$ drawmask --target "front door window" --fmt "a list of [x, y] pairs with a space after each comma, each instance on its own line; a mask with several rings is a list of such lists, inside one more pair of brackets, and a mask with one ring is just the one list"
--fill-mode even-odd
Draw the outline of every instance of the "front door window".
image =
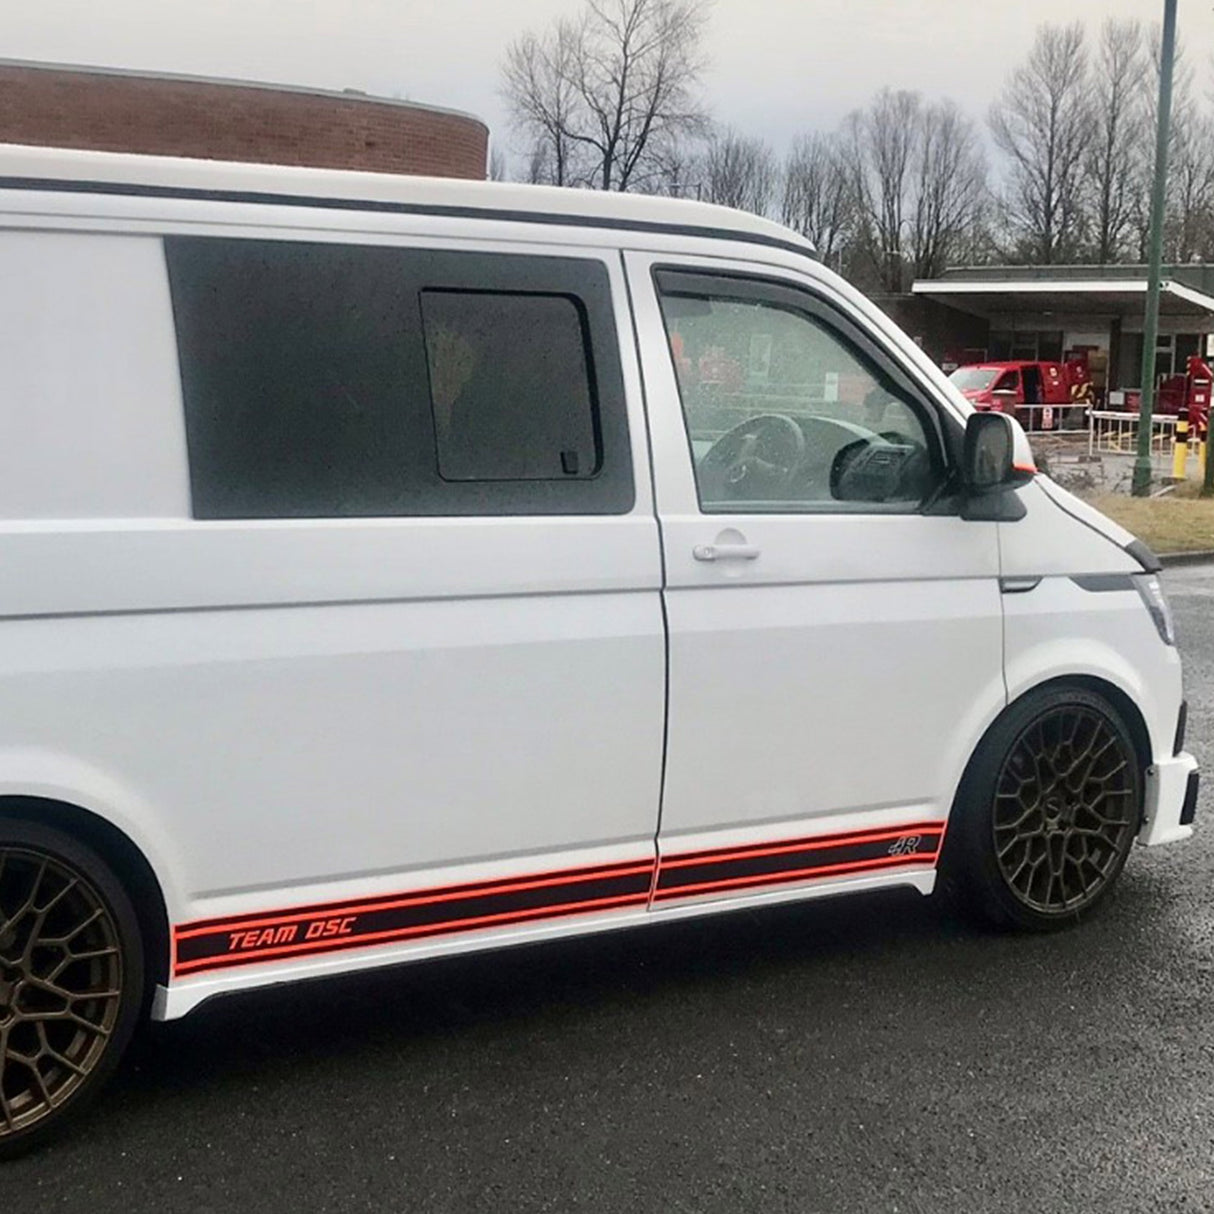
[[808, 305], [801, 309], [787, 291], [749, 286], [735, 295], [717, 282], [697, 287], [694, 275], [659, 275], [662, 307], [692, 453], [701, 508], [706, 512], [911, 512], [919, 510], [940, 486], [942, 478], [933, 427], [909, 394], [853, 343]]

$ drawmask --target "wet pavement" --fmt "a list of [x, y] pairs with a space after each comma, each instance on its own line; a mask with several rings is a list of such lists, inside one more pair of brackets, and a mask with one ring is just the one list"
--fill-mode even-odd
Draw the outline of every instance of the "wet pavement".
[[[439, 963], [218, 1002], [181, 1022], [144, 1031], [100, 1107], [63, 1143], [0, 1170], [4, 1194], [18, 1210], [124, 1211], [630, 1211], [896, 1212], [1214, 1210], [1214, 807], [1206, 784], [1196, 840], [1180, 847], [1136, 851], [1108, 908], [1080, 928], [1047, 938], [989, 935], [909, 892], [780, 909]], [[1189, 744], [1207, 764], [1214, 762], [1214, 567], [1169, 570], [1191, 705]]]

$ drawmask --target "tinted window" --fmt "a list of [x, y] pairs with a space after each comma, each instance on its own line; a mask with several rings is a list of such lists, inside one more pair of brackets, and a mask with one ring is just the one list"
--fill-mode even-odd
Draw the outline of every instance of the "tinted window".
[[785, 288], [703, 279], [691, 274], [661, 274], [662, 306], [691, 448], [700, 503], [705, 511], [916, 511], [942, 484], [942, 472], [934, 430], [925, 409], [889, 373], [809, 299]]
[[166, 242], [182, 376], [194, 513], [199, 518], [313, 517], [386, 515], [624, 513], [634, 500], [623, 392], [607, 276], [601, 263], [572, 259], [450, 253], [330, 244], [170, 237]]
[[594, 476], [598, 468], [584, 327], [578, 303], [567, 297], [438, 291], [425, 291], [421, 297], [440, 474], [448, 480], [548, 479]]

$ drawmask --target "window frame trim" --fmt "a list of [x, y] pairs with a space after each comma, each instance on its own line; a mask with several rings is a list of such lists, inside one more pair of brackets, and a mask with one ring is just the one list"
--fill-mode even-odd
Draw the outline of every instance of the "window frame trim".
[[[185, 429], [187, 486], [190, 516], [196, 522], [333, 521], [372, 520], [625, 517], [635, 512], [639, 498], [625, 361], [611, 264], [604, 251], [557, 248], [536, 252], [473, 249], [452, 243], [366, 240], [351, 232], [335, 240], [301, 232], [285, 236], [258, 231], [246, 233], [158, 233], [164, 258], [170, 299], [175, 358], [182, 389], [180, 405]], [[215, 470], [195, 462], [190, 416], [190, 389], [196, 373], [185, 366], [201, 350], [198, 335], [188, 338], [182, 325], [199, 323], [196, 314], [187, 319], [177, 291], [197, 287], [177, 271], [173, 249], [209, 245], [233, 247], [237, 244], [334, 252], [346, 249], [399, 259], [408, 322], [417, 321], [410, 357], [421, 377], [423, 426], [409, 417], [414, 439], [429, 450], [427, 474], [410, 488], [409, 467], [401, 478], [400, 495], [407, 503], [396, 509], [343, 511], [318, 509], [280, 500], [268, 508], [269, 490], [211, 488], [197, 493], [199, 477], [215, 476]], [[583, 324], [583, 348], [599, 464], [596, 475], [553, 479], [446, 480], [440, 473], [420, 296], [424, 289], [563, 296], [574, 302]]]
[[[652, 288], [663, 325], [663, 340], [677, 392], [680, 415], [698, 508], [705, 518], [732, 514], [815, 517], [902, 517], [960, 515], [961, 509], [958, 474], [963, 429], [949, 412], [937, 403], [898, 358], [864, 325], [811, 286], [768, 274], [721, 269], [698, 268], [657, 260], [649, 268]], [[663, 289], [663, 279], [681, 279], [695, 286], [687, 295], [755, 302], [806, 314], [832, 334], [836, 333], [887, 376], [909, 399], [909, 405], [921, 418], [930, 441], [929, 452], [939, 483], [914, 509], [882, 509], [878, 502], [875, 509], [841, 509], [834, 502], [829, 509], [812, 509], [779, 503], [780, 509], [757, 509], [733, 502], [720, 509], [707, 509], [702, 499], [681, 381], [674, 360], [663, 302], [669, 292]]]

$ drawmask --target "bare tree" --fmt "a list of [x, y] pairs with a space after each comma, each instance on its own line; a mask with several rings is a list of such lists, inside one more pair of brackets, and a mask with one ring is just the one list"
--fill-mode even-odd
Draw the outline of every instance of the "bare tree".
[[1015, 69], [989, 113], [989, 124], [995, 143], [1011, 159], [1007, 203], [1010, 226], [1023, 255], [1045, 265], [1074, 259], [1080, 248], [1084, 225], [1082, 170], [1084, 154], [1092, 143], [1092, 107], [1083, 28], [1078, 23], [1066, 26], [1045, 25], [1039, 28], [1028, 59]]
[[[1151, 71], [1146, 82], [1144, 106], [1144, 120], [1133, 183], [1131, 203], [1132, 254], [1143, 264], [1148, 260], [1152, 187], [1155, 161], [1161, 60], [1161, 28], [1156, 24], [1150, 31], [1148, 50]], [[1169, 160], [1171, 164], [1178, 132], [1183, 129], [1192, 107], [1191, 88], [1191, 70], [1185, 62], [1183, 43], [1178, 39], [1175, 46], [1173, 87], [1168, 146]], [[1165, 180], [1165, 227], [1167, 213], [1170, 209], [1170, 182]]]
[[970, 238], [986, 193], [987, 168], [972, 121], [950, 100], [926, 108], [921, 112], [917, 145], [914, 150], [914, 176], [911, 184], [912, 202], [906, 251], [915, 277], [938, 277]]
[[646, 191], [671, 197], [699, 199], [704, 195], [704, 159], [701, 149], [695, 141], [687, 139], [670, 139], [663, 142], [661, 147], [655, 150], [652, 169], [646, 182]]
[[566, 186], [576, 183], [580, 170], [577, 160], [581, 148], [571, 133], [574, 123], [580, 120], [578, 92], [574, 81], [576, 73], [576, 43], [580, 32], [574, 21], [562, 20], [542, 39], [528, 32], [508, 48], [504, 69], [504, 92], [511, 108], [514, 124], [530, 138], [528, 181]]
[[1136, 188], [1142, 180], [1141, 163], [1147, 136], [1146, 59], [1142, 26], [1139, 22], [1108, 19], [1103, 24], [1094, 64], [1092, 87], [1092, 142], [1084, 162], [1090, 196], [1094, 259], [1101, 265], [1117, 261], [1123, 254], [1133, 218]]
[[993, 197], [988, 186], [984, 191], [982, 199], [978, 202], [968, 225], [958, 236], [952, 247], [949, 264], [955, 265], [978, 266], [999, 264], [1006, 260], [1005, 252], [1001, 247], [996, 232], [997, 221], [1001, 216], [998, 199]]
[[950, 101], [926, 106], [918, 93], [881, 91], [868, 108], [846, 119], [844, 161], [849, 169], [856, 215], [855, 242], [873, 271], [873, 286], [894, 293], [904, 291], [908, 274], [927, 276], [938, 274], [954, 259], [975, 223], [986, 192], [986, 166], [973, 123]]
[[[1194, 69], [1185, 61], [1184, 46], [1178, 41], [1176, 46], [1169, 132], [1167, 175], [1165, 181], [1164, 258], [1171, 261], [1185, 261], [1206, 244], [1204, 234], [1211, 204], [1210, 126], [1197, 107], [1193, 94]], [[1144, 104], [1145, 117], [1141, 133], [1130, 210], [1134, 252], [1142, 263], [1148, 259], [1150, 232], [1150, 208], [1155, 161], [1162, 32], [1157, 25], [1151, 29], [1147, 54], [1151, 65]]]
[[775, 192], [777, 173], [775, 158], [769, 146], [761, 138], [744, 136], [728, 127], [714, 135], [705, 151], [702, 196], [706, 201], [766, 215], [771, 206]]
[[508, 162], [505, 152], [499, 147], [495, 146], [490, 151], [488, 166], [488, 179], [492, 181], [505, 181], [509, 179]]
[[1172, 143], [1167, 184], [1168, 205], [1165, 226], [1165, 255], [1172, 262], [1188, 262], [1210, 254], [1214, 225], [1214, 128], [1208, 116], [1191, 111], [1186, 116]]
[[904, 288], [905, 264], [903, 243], [906, 227], [909, 185], [913, 177], [913, 162], [920, 135], [923, 102], [916, 92], [892, 91], [887, 88], [879, 92], [867, 110], [854, 113], [845, 120], [844, 130], [859, 220], [858, 237], [876, 270], [878, 287], [896, 294]]
[[782, 221], [811, 240], [825, 263], [840, 266], [845, 245], [854, 234], [855, 210], [852, 175], [845, 164], [838, 136], [810, 133], [798, 136], [793, 143], [784, 165], [784, 184], [781, 211]]
[[503, 92], [515, 124], [533, 147], [532, 164], [552, 182], [622, 191], [660, 184], [664, 156], [675, 142], [706, 133], [707, 121], [696, 89], [703, 66], [700, 49], [707, 0], [588, 0], [580, 17], [560, 20], [545, 35], [525, 34], [508, 48], [504, 65]]

